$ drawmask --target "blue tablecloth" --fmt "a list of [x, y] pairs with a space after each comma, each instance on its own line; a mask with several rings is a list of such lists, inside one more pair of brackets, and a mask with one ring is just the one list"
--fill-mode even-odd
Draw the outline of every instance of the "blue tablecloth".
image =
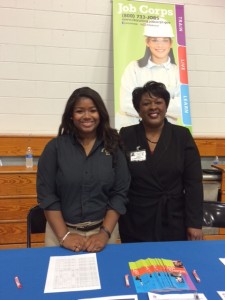
[[[126, 287], [124, 278], [125, 274], [130, 274], [128, 262], [137, 260], [143, 258], [164, 258], [182, 261], [197, 288], [199, 293], [204, 293], [208, 300], [213, 300], [220, 299], [216, 291], [225, 290], [225, 267], [218, 259], [225, 256], [225, 241], [197, 241], [195, 242], [174, 242], [140, 243], [109, 245], [101, 252], [97, 254], [97, 258], [101, 284], [101, 290], [97, 290], [73, 292], [53, 293], [44, 294], [44, 290], [49, 261], [50, 256], [76, 255], [74, 253], [61, 247], [0, 250], [0, 300], [40, 300], [44, 299], [51, 300], [73, 300], [77, 299], [118, 295], [123, 295], [136, 294], [136, 290], [130, 275], [130, 287]], [[17, 289], [13, 278], [18, 275], [23, 286], [22, 289]], [[201, 280], [198, 284], [192, 275], [192, 269], [196, 269]], [[148, 298], [146, 293], [138, 293], [138, 300], [147, 300]]]

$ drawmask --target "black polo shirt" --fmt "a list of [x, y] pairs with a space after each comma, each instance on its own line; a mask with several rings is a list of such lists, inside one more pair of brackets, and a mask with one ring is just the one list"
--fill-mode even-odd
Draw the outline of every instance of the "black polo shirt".
[[61, 210], [65, 221], [74, 224], [89, 221], [95, 221], [104, 218], [107, 210], [110, 209], [116, 210], [119, 214], [123, 214], [127, 211], [125, 206], [128, 201], [127, 196], [130, 180], [130, 176], [124, 155], [119, 149], [116, 155], [115, 164], [113, 162], [113, 157], [104, 148], [102, 140], [97, 140], [90, 154], [87, 156], [81, 144], [69, 135], [62, 135], [51, 140], [46, 146], [38, 161], [37, 182], [37, 193], [38, 201], [43, 209], [50, 210]]

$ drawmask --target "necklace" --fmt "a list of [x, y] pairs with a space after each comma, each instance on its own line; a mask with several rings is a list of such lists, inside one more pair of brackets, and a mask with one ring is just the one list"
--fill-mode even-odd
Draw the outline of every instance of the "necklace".
[[153, 144], [157, 144], [158, 142], [159, 141], [155, 142], [152, 141], [146, 137], [147, 141]]

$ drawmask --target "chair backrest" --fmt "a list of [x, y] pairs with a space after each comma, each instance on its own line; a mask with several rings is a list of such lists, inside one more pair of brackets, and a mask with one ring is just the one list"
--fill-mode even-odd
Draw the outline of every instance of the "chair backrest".
[[44, 233], [45, 231], [46, 223], [46, 219], [44, 214], [44, 210], [37, 205], [37, 206], [31, 208], [28, 213], [27, 218], [27, 248], [30, 248], [31, 246], [31, 235], [37, 233]]
[[203, 204], [203, 226], [208, 227], [212, 227], [225, 228], [225, 203], [217, 201], [204, 201]]

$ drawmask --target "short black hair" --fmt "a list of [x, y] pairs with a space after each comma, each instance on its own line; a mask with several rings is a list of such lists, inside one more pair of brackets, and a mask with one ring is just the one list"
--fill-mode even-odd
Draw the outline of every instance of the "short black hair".
[[154, 81], [149, 81], [142, 87], [138, 87], [133, 90], [132, 95], [132, 99], [133, 105], [136, 111], [139, 112], [140, 108], [140, 103], [142, 95], [147, 93], [150, 96], [161, 98], [165, 101], [166, 107], [168, 108], [170, 100], [170, 95], [166, 88], [166, 87], [163, 83]]

